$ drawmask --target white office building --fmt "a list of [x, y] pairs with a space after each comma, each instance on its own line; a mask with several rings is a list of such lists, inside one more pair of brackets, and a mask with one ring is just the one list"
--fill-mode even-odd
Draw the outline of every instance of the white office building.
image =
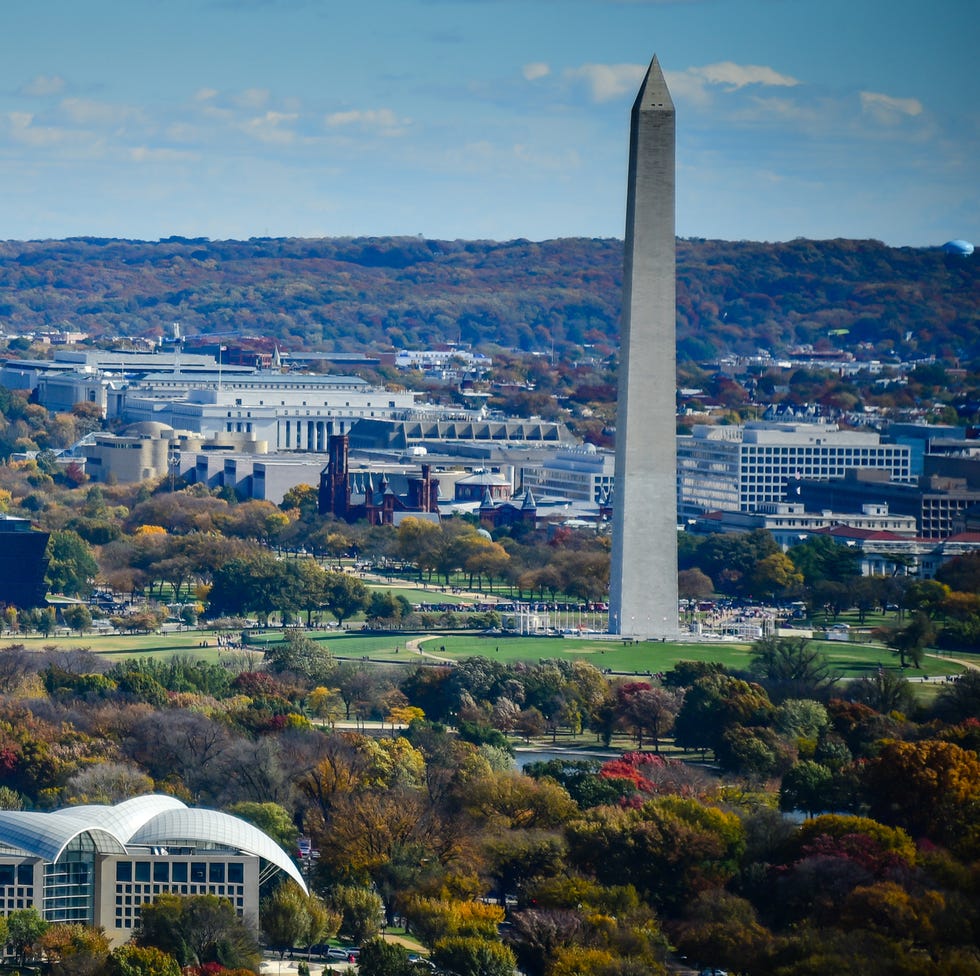
[[677, 468], [679, 513], [684, 517], [692, 517], [708, 510], [755, 512], [768, 503], [795, 500], [794, 482], [807, 479], [831, 480], [843, 478], [849, 469], [873, 468], [886, 470], [892, 482], [913, 483], [909, 445], [882, 443], [878, 433], [838, 429], [834, 424], [771, 424], [759, 422], [740, 426], [718, 426], [698, 425], [691, 434], [677, 437]]
[[127, 390], [123, 411], [128, 422], [159, 421], [177, 429], [211, 436], [222, 433], [247, 434], [268, 443], [270, 451], [298, 451], [325, 452], [329, 435], [348, 432], [355, 422], [364, 418], [388, 419], [401, 417], [415, 406], [417, 394], [406, 391], [389, 391], [356, 377], [295, 374], [257, 374], [230, 378], [189, 389], [175, 388], [180, 381], [172, 377], [148, 377], [138, 388]]
[[613, 487], [615, 479], [615, 458], [611, 452], [599, 450], [593, 444], [581, 447], [564, 449], [521, 466], [521, 480], [524, 488], [533, 490], [535, 497], [554, 496], [597, 505], [604, 502]]

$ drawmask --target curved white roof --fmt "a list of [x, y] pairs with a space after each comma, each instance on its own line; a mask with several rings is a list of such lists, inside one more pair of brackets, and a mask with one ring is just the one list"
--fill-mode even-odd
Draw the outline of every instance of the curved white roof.
[[66, 808], [50, 813], [0, 811], [0, 846], [22, 851], [54, 862], [71, 840], [83, 833], [89, 834], [100, 853], [125, 853], [127, 844], [165, 847], [169, 845], [194, 846], [201, 844], [219, 846], [261, 857], [286, 873], [306, 891], [306, 884], [297, 866], [283, 849], [253, 824], [219, 811], [189, 808], [178, 799], [165, 795], [151, 794], [133, 798], [113, 806], [87, 805]]
[[0, 845], [15, 848], [49, 861], [54, 861], [71, 841], [83, 833], [89, 833], [99, 853], [125, 853], [125, 846], [118, 836], [89, 819], [66, 816], [53, 817], [44, 813], [17, 811], [0, 811]]
[[52, 816], [82, 819], [98, 823], [100, 827], [113, 833], [125, 843], [139, 829], [158, 815], [172, 809], [186, 809], [185, 803], [172, 796], [157, 794], [148, 794], [129, 799], [113, 806], [97, 805], [83, 805], [65, 808], [52, 812]]
[[192, 845], [198, 843], [212, 843], [259, 856], [274, 864], [286, 873], [306, 891], [306, 884], [299, 869], [282, 848], [254, 825], [223, 812], [205, 809], [185, 808], [167, 810], [154, 817], [132, 835], [130, 842], [134, 844], [153, 845]]

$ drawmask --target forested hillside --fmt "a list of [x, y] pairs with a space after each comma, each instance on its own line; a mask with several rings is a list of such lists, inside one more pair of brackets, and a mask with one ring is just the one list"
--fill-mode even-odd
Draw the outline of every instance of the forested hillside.
[[[290, 351], [362, 349], [367, 346], [425, 346], [449, 340], [544, 351], [588, 344], [611, 350], [617, 341], [622, 269], [621, 240], [564, 239], [542, 242], [433, 241], [416, 238], [206, 240], [173, 238], [158, 242], [81, 238], [65, 241], [0, 242], [0, 327], [10, 335], [48, 328], [77, 329], [92, 336], [159, 335], [178, 320], [187, 334], [235, 331], [276, 336]], [[876, 355], [922, 353], [968, 361], [980, 355], [980, 257], [950, 256], [937, 249], [893, 249], [875, 241], [794, 241], [780, 244], [695, 240], [678, 241], [678, 344], [681, 359], [703, 359], [724, 352], [781, 351], [801, 343], [832, 345]]]

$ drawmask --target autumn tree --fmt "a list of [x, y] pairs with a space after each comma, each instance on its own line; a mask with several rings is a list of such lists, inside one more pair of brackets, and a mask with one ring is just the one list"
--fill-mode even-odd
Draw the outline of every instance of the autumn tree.
[[570, 864], [589, 873], [602, 884], [632, 884], [657, 907], [673, 912], [700, 891], [723, 886], [734, 876], [744, 845], [744, 832], [738, 816], [693, 800], [676, 797], [661, 797], [647, 802], [637, 809], [599, 808], [585, 812], [582, 819], [571, 822], [567, 829]]
[[923, 837], [974, 857], [980, 852], [980, 821], [976, 818], [980, 805], [980, 760], [975, 753], [948, 742], [926, 740], [918, 742], [887, 741], [883, 744], [877, 755], [862, 767], [862, 781], [865, 797], [872, 815], [886, 823], [901, 827], [917, 838]]
[[103, 973], [110, 949], [110, 941], [102, 929], [76, 923], [51, 925], [41, 936], [37, 943], [50, 965], [50, 972], [56, 976], [99, 976]]

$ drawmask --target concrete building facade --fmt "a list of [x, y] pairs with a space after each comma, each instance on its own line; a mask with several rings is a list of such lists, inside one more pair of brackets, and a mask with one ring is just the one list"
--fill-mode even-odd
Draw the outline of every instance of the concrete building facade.
[[675, 454], [676, 370], [675, 111], [659, 62], [654, 56], [635, 101], [631, 116], [625, 245], [623, 312], [616, 432], [616, 452], [610, 611], [610, 632], [632, 636], [665, 638], [678, 634], [676, 461]]
[[[694, 517], [703, 512], [717, 510], [751, 512], [768, 503], [796, 500], [797, 488], [808, 479], [827, 481], [843, 478], [852, 469], [880, 469], [892, 481], [908, 484], [912, 482], [909, 446], [900, 444], [884, 444], [876, 433], [841, 430], [832, 424], [772, 424], [758, 422], [740, 426], [696, 426], [692, 434], [677, 437], [677, 493], [682, 517]], [[829, 508], [842, 508], [837, 505], [823, 505]]]
[[303, 874], [283, 849], [253, 825], [222, 812], [189, 808], [172, 796], [143, 795], [112, 806], [90, 805], [66, 808], [49, 813], [0, 810], [0, 914], [34, 906], [46, 921], [101, 926], [114, 945], [128, 941], [139, 921], [142, 906], [162, 893], [213, 895], [228, 899], [238, 915], [257, 931], [260, 881], [280, 870], [305, 890]]
[[521, 465], [521, 480], [524, 486], [531, 489], [539, 496], [557, 496], [599, 505], [612, 494], [615, 481], [615, 458], [610, 452], [599, 450], [590, 444], [583, 447], [563, 449], [543, 457], [539, 461]]

